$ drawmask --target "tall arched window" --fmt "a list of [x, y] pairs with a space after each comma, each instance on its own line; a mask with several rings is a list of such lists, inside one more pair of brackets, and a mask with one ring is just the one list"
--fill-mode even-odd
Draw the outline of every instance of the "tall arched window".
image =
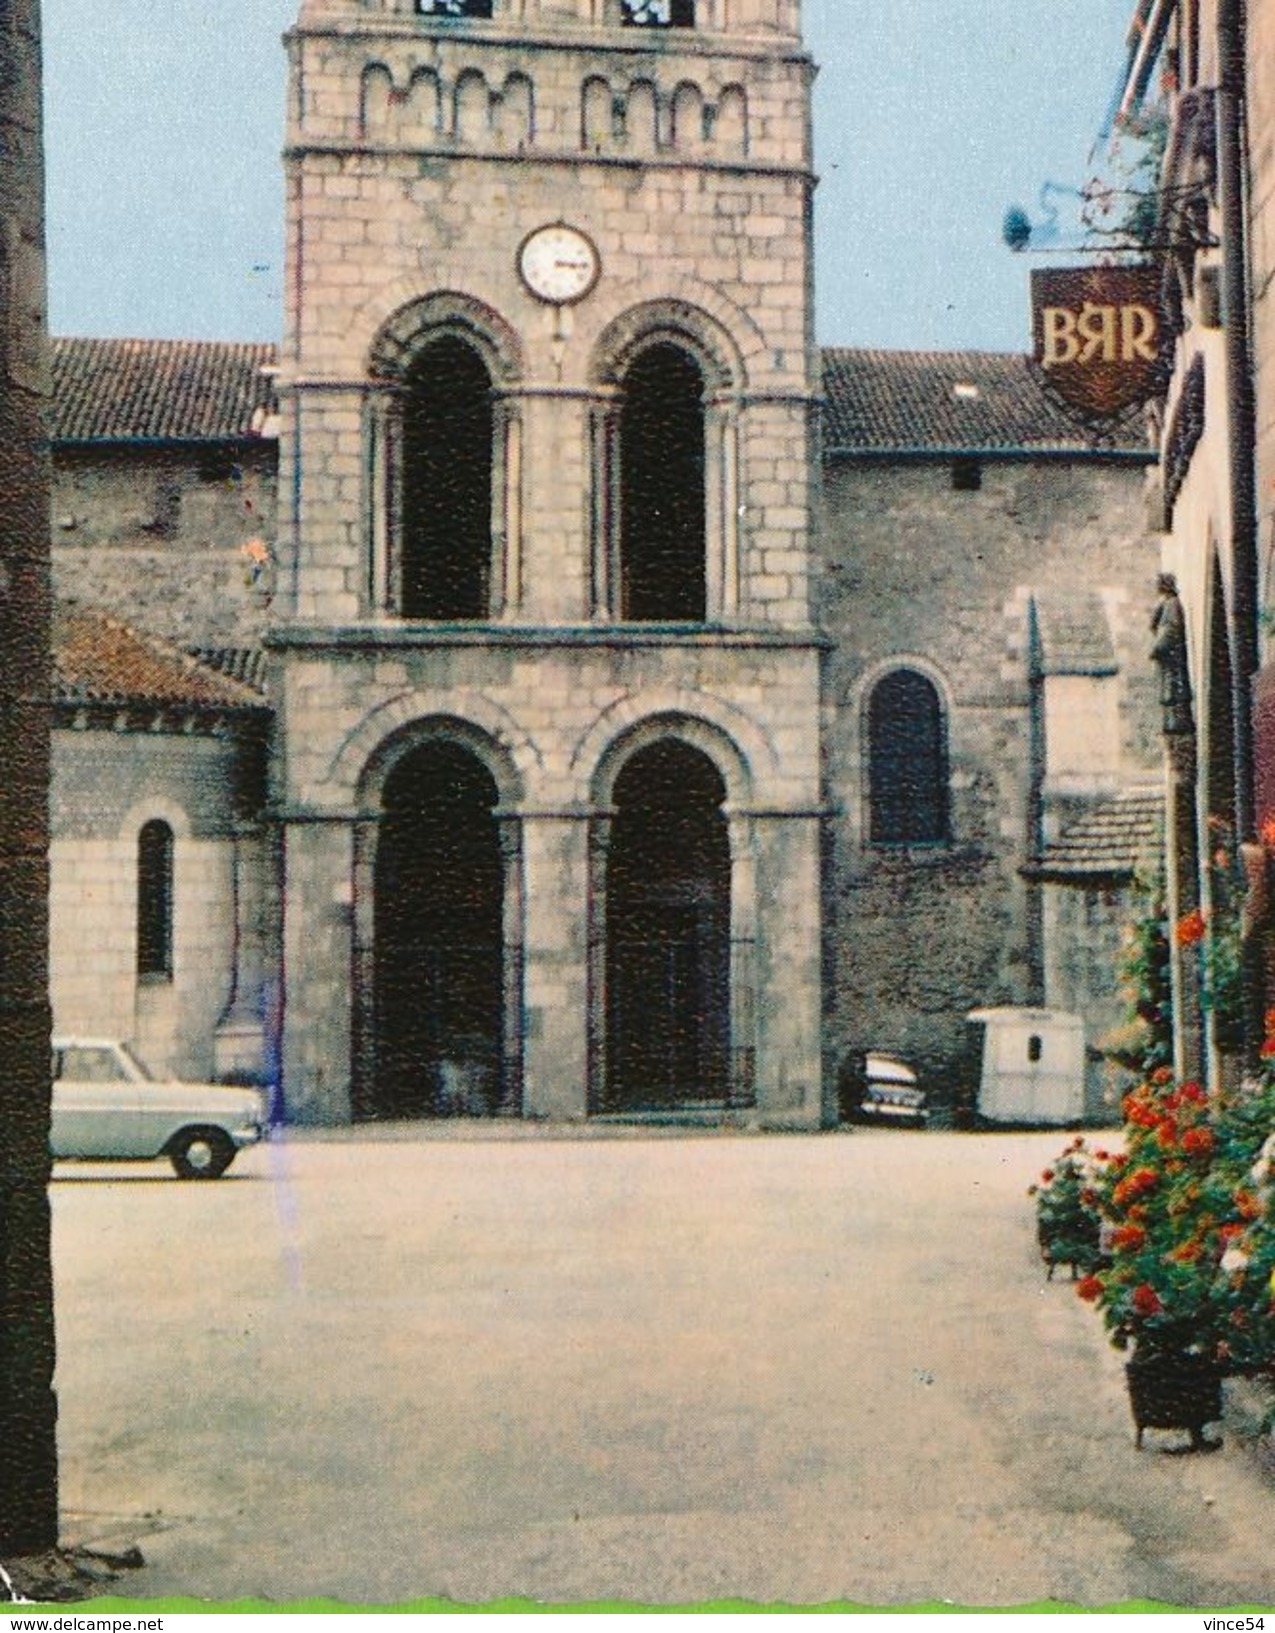
[[473, 346], [455, 336], [442, 336], [423, 347], [408, 370], [402, 413], [400, 614], [404, 617], [437, 620], [481, 619], [489, 616], [491, 603], [493, 428], [492, 382], [485, 363]]
[[869, 838], [875, 844], [940, 843], [949, 838], [948, 758], [943, 710], [938, 691], [928, 678], [914, 670], [898, 669], [884, 676], [874, 687], [868, 704]]
[[137, 874], [137, 971], [139, 976], [154, 981], [171, 980], [173, 973], [173, 832], [166, 822], [156, 819], [147, 822], [139, 832]]
[[627, 369], [622, 384], [620, 423], [620, 545], [621, 615], [625, 620], [702, 622], [706, 615], [706, 540], [704, 380], [696, 361], [679, 347], [662, 341], [641, 352]]

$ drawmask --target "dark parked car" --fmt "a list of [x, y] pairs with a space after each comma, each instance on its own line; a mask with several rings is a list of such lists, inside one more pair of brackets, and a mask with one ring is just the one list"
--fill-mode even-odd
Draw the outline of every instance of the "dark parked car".
[[841, 1120], [848, 1122], [894, 1124], [898, 1126], [924, 1127], [929, 1117], [925, 1090], [919, 1087], [916, 1073], [905, 1063], [879, 1050], [854, 1051], [843, 1065], [839, 1085]]

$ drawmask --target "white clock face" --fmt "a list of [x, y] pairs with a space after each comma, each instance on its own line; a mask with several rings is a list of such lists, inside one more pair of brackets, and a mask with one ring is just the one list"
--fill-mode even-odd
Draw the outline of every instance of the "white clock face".
[[518, 268], [525, 285], [538, 298], [551, 304], [568, 304], [581, 300], [592, 290], [600, 274], [600, 258], [596, 247], [588, 236], [579, 230], [563, 224], [553, 224], [536, 229], [523, 242], [518, 255]]

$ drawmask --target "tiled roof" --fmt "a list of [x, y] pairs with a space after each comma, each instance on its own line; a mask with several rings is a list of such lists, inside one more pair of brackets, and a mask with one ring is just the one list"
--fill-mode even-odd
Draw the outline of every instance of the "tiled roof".
[[[999, 353], [823, 349], [824, 445], [829, 452], [871, 454], [901, 453], [1086, 452], [1092, 446], [1082, 431], [1043, 390], [1024, 355]], [[53, 341], [53, 441], [219, 441], [274, 436], [277, 405], [271, 373], [277, 349], [268, 343], [63, 338]], [[1124, 451], [1146, 451], [1135, 431], [1115, 444]]]
[[55, 610], [53, 630], [54, 697], [59, 703], [77, 705], [134, 705], [240, 711], [266, 708], [266, 701], [259, 689], [217, 671], [165, 640], [142, 633], [100, 609], [62, 601]]
[[52, 346], [53, 406], [51, 432], [54, 442], [155, 440], [220, 441], [261, 436], [277, 411], [272, 377], [261, 372], [276, 362], [276, 348], [269, 344], [111, 339], [57, 339]]
[[1139, 864], [1154, 856], [1162, 843], [1163, 797], [1159, 790], [1131, 790], [1099, 804], [1069, 825], [1055, 841], [1047, 845], [1037, 864], [1025, 870], [1031, 877], [1060, 882], [1081, 882], [1087, 878], [1131, 878]]
[[187, 650], [201, 664], [263, 693], [265, 688], [266, 653], [261, 647], [192, 647]]
[[[964, 454], [1025, 451], [1084, 452], [1092, 447], [1083, 430], [1043, 391], [1025, 355], [984, 352], [926, 352], [827, 348], [823, 349], [824, 445], [827, 452], [874, 454], [917, 452]], [[1136, 432], [1115, 442], [1121, 450], [1149, 452]]]

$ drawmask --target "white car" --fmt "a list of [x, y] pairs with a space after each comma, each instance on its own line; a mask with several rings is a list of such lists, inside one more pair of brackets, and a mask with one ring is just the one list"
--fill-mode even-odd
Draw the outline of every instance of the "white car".
[[156, 1080], [120, 1041], [77, 1037], [54, 1040], [51, 1153], [57, 1159], [122, 1160], [168, 1156], [179, 1178], [216, 1178], [225, 1172], [239, 1150], [262, 1139], [267, 1132], [264, 1099], [255, 1089]]

